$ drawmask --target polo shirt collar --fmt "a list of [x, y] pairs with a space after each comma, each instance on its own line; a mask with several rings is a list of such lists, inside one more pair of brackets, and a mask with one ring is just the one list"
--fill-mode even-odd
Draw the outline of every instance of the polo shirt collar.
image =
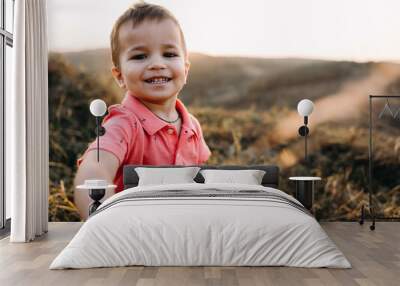
[[[149, 135], [153, 135], [157, 132], [163, 128], [168, 125], [168, 123], [160, 119], [151, 111], [137, 98], [131, 93], [127, 92], [124, 97], [122, 101], [122, 106], [123, 106], [135, 114], [140, 121], [142, 126]], [[195, 134], [197, 137], [198, 135], [190, 117], [189, 113], [182, 102], [178, 98], [176, 101], [176, 108], [180, 115], [182, 119], [181, 132], [189, 137]]]

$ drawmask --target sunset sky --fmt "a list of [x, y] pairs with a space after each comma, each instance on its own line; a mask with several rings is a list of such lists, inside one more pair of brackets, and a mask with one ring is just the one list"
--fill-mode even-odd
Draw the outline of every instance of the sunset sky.
[[[212, 0], [193, 1], [187, 0], [168, 0], [154, 1], [150, 0], [146, 2], [162, 5], [172, 11], [180, 22], [185, 35], [189, 51], [217, 55], [233, 55], [275, 58], [280, 57], [297, 57], [360, 61], [375, 60], [391, 60], [400, 61], [400, 18], [398, 14], [400, 10], [400, 1], [392, 0], [337, 0], [333, 1], [307, 0], [300, 1], [286, 0], [277, 1], [269, 0], [248, 0], [244, 1]], [[109, 47], [109, 35], [114, 21], [134, 0], [48, 0], [49, 43], [51, 51], [73, 51]]]

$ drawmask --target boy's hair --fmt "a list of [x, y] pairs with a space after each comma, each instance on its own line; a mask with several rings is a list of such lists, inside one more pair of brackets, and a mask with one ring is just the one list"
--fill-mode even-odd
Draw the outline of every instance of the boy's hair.
[[132, 28], [134, 28], [142, 23], [146, 20], [155, 20], [159, 21], [169, 19], [176, 23], [179, 29], [185, 57], [187, 56], [186, 44], [182, 30], [178, 21], [170, 11], [163, 7], [158, 5], [150, 4], [146, 3], [142, 1], [133, 5], [126, 10], [117, 20], [114, 24], [111, 34], [111, 49], [112, 61], [115, 67], [120, 68], [119, 56], [120, 52], [119, 35], [119, 30], [122, 25], [123, 24], [129, 21], [132, 21]]

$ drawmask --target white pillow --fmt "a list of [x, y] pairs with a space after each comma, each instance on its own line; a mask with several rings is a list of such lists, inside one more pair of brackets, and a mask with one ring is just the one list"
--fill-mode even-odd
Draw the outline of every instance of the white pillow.
[[199, 171], [205, 179], [205, 183], [231, 183], [244, 184], [261, 185], [263, 177], [266, 172], [262, 170], [224, 170], [207, 169]]
[[138, 186], [153, 185], [175, 184], [188, 183], [195, 183], [194, 179], [201, 168], [197, 167], [189, 167], [173, 168], [175, 167], [169, 168], [156, 168], [137, 167], [135, 170], [139, 177]]

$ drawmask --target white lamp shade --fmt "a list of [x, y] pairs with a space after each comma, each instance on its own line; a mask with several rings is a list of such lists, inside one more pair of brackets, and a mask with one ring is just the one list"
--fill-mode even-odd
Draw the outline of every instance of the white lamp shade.
[[308, 116], [313, 112], [314, 106], [313, 102], [311, 100], [307, 99], [302, 99], [298, 104], [297, 109], [299, 114], [304, 117], [304, 116]]
[[93, 115], [98, 117], [102, 116], [106, 113], [107, 107], [105, 102], [104, 101], [100, 99], [95, 99], [97, 100], [93, 100], [90, 105], [90, 111]]

